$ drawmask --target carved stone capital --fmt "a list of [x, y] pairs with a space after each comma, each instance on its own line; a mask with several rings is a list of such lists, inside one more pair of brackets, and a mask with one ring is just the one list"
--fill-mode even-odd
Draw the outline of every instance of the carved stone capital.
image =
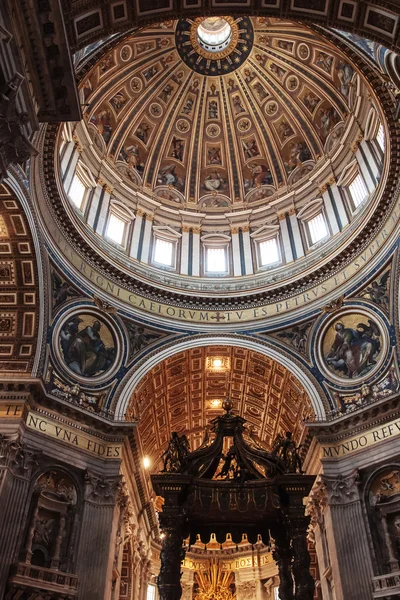
[[107, 505], [113, 505], [116, 503], [121, 483], [121, 476], [107, 477], [99, 476], [86, 472], [85, 477], [85, 500], [93, 503]]
[[32, 472], [39, 464], [40, 453], [28, 449], [26, 445], [15, 439], [6, 439], [4, 436], [0, 435], [0, 466], [8, 468], [14, 475], [28, 479], [30, 479]]
[[306, 509], [306, 514], [310, 515], [311, 523], [313, 527], [318, 524], [322, 522], [323, 514], [328, 502], [328, 497], [326, 485], [319, 477], [315, 483], [310, 493], [307, 504]]
[[359, 479], [359, 475], [358, 471], [355, 471], [346, 477], [339, 475], [336, 477], [322, 476], [322, 479], [326, 487], [328, 499], [328, 503], [330, 506], [337, 505], [344, 505], [359, 501], [359, 492], [358, 487]]

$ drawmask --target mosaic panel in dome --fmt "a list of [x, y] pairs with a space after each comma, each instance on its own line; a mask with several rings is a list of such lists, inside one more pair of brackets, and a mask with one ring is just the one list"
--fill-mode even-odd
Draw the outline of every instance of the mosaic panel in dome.
[[[107, 54], [80, 83], [86, 106], [85, 114], [90, 134], [104, 159], [116, 168], [127, 181], [154, 193], [163, 204], [184, 204], [192, 209], [212, 209], [234, 205], [257, 204], [279, 192], [283, 186], [295, 183], [308, 175], [325, 152], [333, 152], [344, 133], [350, 109], [349, 102], [355, 71], [338, 49], [300, 25], [265, 17], [247, 18], [251, 25], [254, 43], [245, 56], [239, 52], [235, 70], [224, 72], [222, 58], [213, 71], [213, 61], [198, 55], [195, 73], [192, 64], [185, 64], [197, 54], [191, 45], [189, 32], [181, 31], [183, 20], [154, 25], [123, 41]], [[240, 32], [245, 19], [229, 17]], [[182, 47], [186, 58], [182, 60]], [[238, 44], [242, 51], [245, 44]]]

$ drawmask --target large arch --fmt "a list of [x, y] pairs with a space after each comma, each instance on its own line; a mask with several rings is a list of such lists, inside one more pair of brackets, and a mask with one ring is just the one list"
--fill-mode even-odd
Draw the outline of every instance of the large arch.
[[203, 335], [199, 334], [179, 341], [174, 341], [162, 346], [132, 366], [121, 383], [116, 393], [117, 401], [115, 409], [115, 418], [123, 419], [127, 410], [131, 396], [140, 381], [155, 365], [179, 352], [193, 348], [204, 346], [230, 346], [246, 348], [255, 351], [276, 361], [289, 370], [298, 380], [310, 398], [316, 419], [322, 419], [326, 414], [328, 404], [324, 393], [317, 381], [304, 367], [301, 363], [279, 348], [279, 350], [265, 342], [245, 335]]

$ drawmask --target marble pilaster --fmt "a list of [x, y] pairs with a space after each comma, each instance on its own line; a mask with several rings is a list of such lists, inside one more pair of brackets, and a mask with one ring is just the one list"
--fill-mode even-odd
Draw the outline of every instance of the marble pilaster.
[[[297, 258], [300, 258], [304, 256], [304, 251], [303, 244], [300, 231], [299, 223], [296, 215], [293, 210], [289, 217], [293, 235], [294, 243], [296, 251]], [[284, 221], [282, 219], [281, 223]]]
[[240, 254], [239, 233], [238, 228], [234, 227], [236, 228], [231, 228], [232, 249], [233, 269], [233, 276], [241, 276], [242, 274]]
[[346, 226], [349, 222], [342, 197], [339, 189], [335, 182], [330, 187], [330, 191], [329, 193], [332, 203], [334, 202], [341, 222], [342, 228]]
[[184, 275], [188, 275], [189, 259], [189, 228], [183, 225], [182, 230], [181, 246], [180, 269], [180, 273]]
[[193, 244], [192, 253], [192, 276], [200, 276], [200, 229], [192, 229], [192, 246]]
[[142, 229], [143, 215], [142, 211], [138, 210], [136, 216], [133, 227], [133, 232], [130, 247], [129, 254], [131, 258], [138, 259], [138, 253], [141, 231]]
[[340, 229], [336, 214], [335, 213], [330, 195], [328, 189], [325, 189], [322, 194], [325, 209], [325, 213], [331, 229], [332, 235], [339, 233]]
[[38, 466], [39, 454], [31, 451], [23, 444], [17, 440], [8, 440], [0, 435], [0, 566], [0, 598], [3, 597], [10, 565], [17, 561], [18, 555], [21, 527], [24, 522], [26, 507], [28, 503], [28, 496], [30, 480], [33, 470]]
[[370, 552], [358, 487], [358, 474], [357, 470], [346, 477], [339, 475], [335, 477], [321, 476], [327, 490], [328, 503], [325, 515], [328, 548], [331, 559], [333, 580], [335, 585], [336, 600], [372, 600], [372, 582], [373, 572]]
[[79, 153], [74, 142], [69, 142], [69, 144], [72, 144], [72, 149], [67, 163], [65, 166], [65, 171], [63, 177], [63, 186], [67, 193], [68, 193], [70, 187], [75, 173], [76, 168], [79, 158]]
[[246, 275], [253, 274], [254, 271], [253, 267], [252, 254], [251, 241], [249, 227], [242, 227], [242, 234], [243, 244], [244, 256]]
[[150, 259], [150, 248], [152, 236], [152, 225], [153, 219], [152, 215], [146, 215], [145, 218], [146, 219], [144, 229], [142, 244], [140, 260], [142, 262], [148, 264]]
[[286, 216], [287, 215], [283, 214], [279, 216], [279, 222], [281, 231], [283, 247], [284, 251], [285, 258], [287, 263], [292, 262], [294, 258], [290, 241], [290, 237], [286, 220]]
[[77, 571], [79, 579], [79, 596], [88, 600], [107, 600], [111, 594], [113, 561], [114, 557], [114, 542], [117, 531], [119, 511], [116, 501], [120, 483], [120, 476], [106, 477], [86, 473], [85, 498], [82, 517], [81, 534], [77, 564]]
[[106, 223], [109, 211], [109, 207], [111, 194], [110, 193], [110, 188], [104, 187], [100, 209], [97, 213], [97, 223], [95, 223], [95, 228], [96, 232], [100, 235], [104, 235], [105, 231]]
[[365, 155], [359, 148], [355, 155], [361, 172], [367, 187], [368, 191], [371, 195], [375, 188], [375, 183], [371, 175], [369, 168], [369, 164], [367, 164]]

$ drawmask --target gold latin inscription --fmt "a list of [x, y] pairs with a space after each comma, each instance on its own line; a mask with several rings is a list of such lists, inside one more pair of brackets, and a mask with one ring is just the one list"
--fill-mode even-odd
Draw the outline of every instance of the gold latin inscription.
[[400, 419], [385, 425], [371, 429], [358, 436], [354, 436], [340, 443], [333, 445], [322, 445], [321, 452], [321, 458], [338, 458], [346, 456], [352, 453], [366, 448], [387, 439], [396, 437], [400, 435]]
[[185, 322], [215, 324], [219, 325], [261, 320], [266, 318], [293, 312], [297, 309], [303, 307], [316, 300], [322, 299], [334, 290], [340, 296], [340, 287], [362, 270], [379, 251], [392, 233], [398, 226], [400, 215], [400, 203], [398, 202], [386, 223], [371, 244], [352, 262], [345, 269], [308, 291], [296, 295], [289, 299], [255, 308], [251, 308], [235, 311], [208, 311], [190, 310], [150, 300], [118, 285], [94, 269], [74, 251], [60, 231], [55, 231], [55, 240], [64, 256], [68, 258], [72, 265], [88, 279], [94, 283], [107, 294], [133, 307], [152, 314]]
[[120, 444], [114, 444], [102, 443], [95, 437], [74, 429], [63, 424], [48, 417], [45, 417], [37, 413], [30, 411], [25, 422], [28, 428], [64, 442], [69, 445], [89, 452], [105, 459], [117, 459], [122, 457], [122, 448]]
[[[235, 559], [230, 561], [224, 560], [222, 562], [222, 566], [224, 570], [232, 570], [232, 571], [246, 568], [259, 567], [272, 563], [273, 559], [271, 553], [266, 553], [259, 556], [253, 556], [253, 555], [241, 557], [240, 559]], [[196, 561], [186, 558], [182, 562], [182, 566], [187, 569], [197, 571], [205, 569], [207, 566], [207, 561]]]
[[7, 402], [5, 403], [1, 402], [0, 405], [0, 418], [19, 418], [22, 416], [24, 405], [24, 403]]

